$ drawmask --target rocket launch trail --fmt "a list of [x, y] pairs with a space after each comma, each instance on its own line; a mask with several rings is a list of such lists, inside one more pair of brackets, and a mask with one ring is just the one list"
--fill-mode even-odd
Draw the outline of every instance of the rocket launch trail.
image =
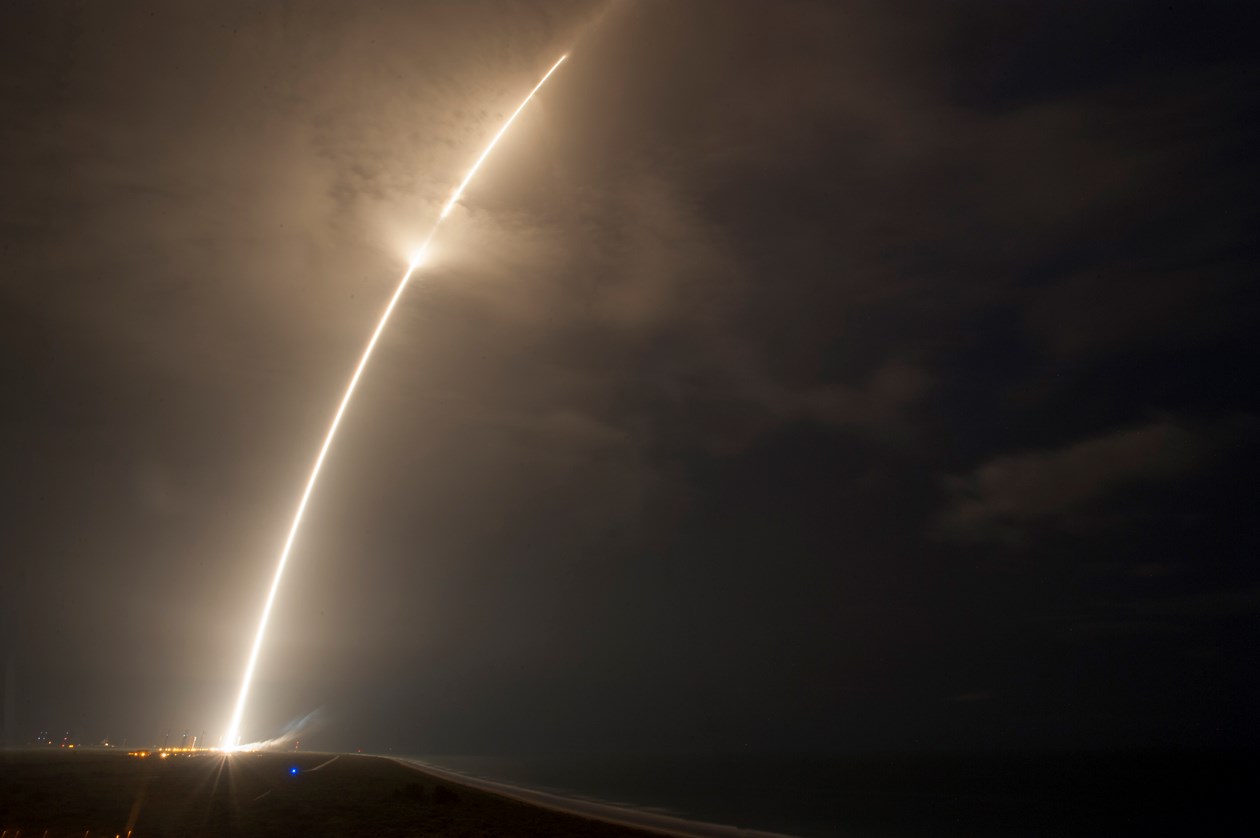
[[250, 652], [239, 692], [223, 742], [224, 750], [233, 750], [239, 745], [240, 727], [259, 655], [264, 641], [269, 619], [292, 548], [301, 526], [306, 508], [316, 485], [321, 470], [342, 420], [379, 339], [410, 280], [423, 262], [428, 247], [441, 224], [448, 216], [483, 163], [517, 117], [568, 56], [564, 54], [547, 72], [504, 123], [485, 148], [454, 191], [419, 249], [412, 257], [370, 338], [351, 377], [320, 448], [300, 499], [277, 563]]

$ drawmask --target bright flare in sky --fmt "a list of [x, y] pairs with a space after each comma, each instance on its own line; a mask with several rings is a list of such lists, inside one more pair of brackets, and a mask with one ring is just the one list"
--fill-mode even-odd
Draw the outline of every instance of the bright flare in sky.
[[337, 409], [313, 466], [279, 557], [278, 562], [264, 606], [245, 670], [237, 700], [223, 742], [224, 750], [234, 750], [239, 744], [241, 722], [270, 615], [289, 556], [322, 467], [342, 419], [377, 343], [394, 309], [413, 274], [424, 262], [428, 247], [441, 223], [449, 214], [482, 164], [516, 118], [545, 83], [566, 59], [566, 54], [554, 64], [505, 122], [478, 158], [455, 190], [423, 243], [411, 256], [409, 264], [367, 344]]

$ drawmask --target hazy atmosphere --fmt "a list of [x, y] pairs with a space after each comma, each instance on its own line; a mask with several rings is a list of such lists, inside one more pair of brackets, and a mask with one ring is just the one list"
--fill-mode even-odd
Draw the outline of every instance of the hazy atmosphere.
[[44, 730], [88, 743], [223, 736], [270, 577], [308, 471], [356, 360], [416, 247], [485, 143], [556, 58], [570, 57], [515, 123], [446, 221], [391, 320], [331, 451], [281, 588], [241, 733], [253, 741], [317, 712], [302, 747], [400, 753], [659, 752], [722, 753], [1257, 746], [1260, 540], [1255, 509], [1260, 430], [1257, 14], [1249, 3], [993, 3], [857, 2], [6, 3], [0, 13], [0, 321], [4, 744], [26, 745]]

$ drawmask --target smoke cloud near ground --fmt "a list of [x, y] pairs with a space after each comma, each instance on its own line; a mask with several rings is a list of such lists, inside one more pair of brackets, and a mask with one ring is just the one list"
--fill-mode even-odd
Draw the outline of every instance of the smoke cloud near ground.
[[329, 720], [326, 714], [321, 710], [316, 710], [291, 720], [285, 724], [280, 733], [274, 737], [241, 745], [239, 749], [248, 751], [259, 750], [283, 750], [298, 747], [303, 737], [317, 733], [328, 725]]

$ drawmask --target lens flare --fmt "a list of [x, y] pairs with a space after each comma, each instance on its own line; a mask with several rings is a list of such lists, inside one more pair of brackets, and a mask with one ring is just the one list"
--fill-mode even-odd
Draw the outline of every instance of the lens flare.
[[238, 695], [223, 742], [223, 749], [230, 751], [239, 747], [241, 723], [269, 619], [292, 548], [323, 465], [341, 422], [378, 341], [407, 285], [418, 268], [424, 263], [429, 245], [442, 222], [450, 213], [480, 167], [516, 118], [568, 56], [564, 54], [547, 72], [500, 128], [475, 162], [453, 193], [423, 243], [412, 255], [407, 269], [400, 280], [364, 350], [335, 413], [310, 473], [279, 557], [250, 652]]
[[409, 262], [409, 268], [412, 272], [419, 267], [423, 266], [428, 257], [427, 251], [428, 247], [428, 239], [422, 246], [412, 253]]

